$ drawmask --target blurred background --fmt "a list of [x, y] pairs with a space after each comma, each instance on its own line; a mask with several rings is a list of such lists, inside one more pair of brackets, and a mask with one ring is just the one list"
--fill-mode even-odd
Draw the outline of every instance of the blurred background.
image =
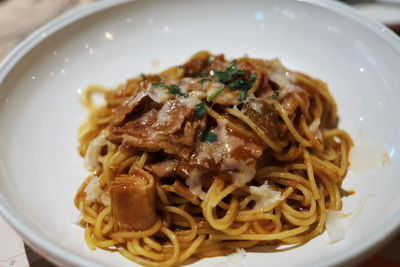
[[[0, 0], [0, 61], [4, 59], [10, 51], [28, 35], [41, 26], [55, 17], [66, 12], [89, 4], [96, 1], [106, 1], [104, 0]], [[6, 222], [0, 217], [0, 267], [25, 267], [27, 266], [38, 267], [55, 266], [30, 249]], [[400, 0], [343, 0], [343, 2], [350, 5], [364, 15], [374, 20], [382, 22], [395, 32], [400, 35]], [[391, 267], [400, 266], [400, 234], [393, 241], [377, 254], [372, 256], [358, 267], [386, 266]]]

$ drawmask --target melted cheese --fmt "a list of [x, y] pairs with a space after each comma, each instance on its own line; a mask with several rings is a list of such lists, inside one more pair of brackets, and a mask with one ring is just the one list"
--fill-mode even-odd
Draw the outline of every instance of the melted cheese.
[[147, 86], [145, 91], [148, 96], [154, 101], [158, 103], [163, 103], [169, 99], [170, 98], [170, 94], [168, 92], [167, 88], [154, 86], [150, 83]]
[[210, 131], [217, 135], [217, 143], [212, 146], [214, 150], [211, 154], [211, 155], [214, 159], [214, 161], [217, 165], [222, 159], [222, 158], [228, 156], [229, 158], [229, 153], [233, 152], [236, 149], [245, 144], [243, 139], [233, 136], [228, 134], [226, 127], [226, 126], [228, 122], [226, 119], [221, 119], [223, 120], [218, 121], [218, 126], [212, 130]]
[[249, 165], [250, 162], [251, 164], [251, 159], [246, 160], [248, 161], [238, 160], [236, 159], [231, 157], [227, 157], [223, 159], [220, 170], [223, 171], [228, 171], [232, 178], [233, 183], [239, 187], [243, 187], [245, 184], [253, 179], [256, 173], [256, 171], [254, 167]]
[[99, 136], [92, 140], [89, 144], [85, 157], [85, 165], [88, 169], [96, 172], [100, 172], [102, 169], [102, 165], [100, 161], [101, 157], [101, 153], [100, 153], [103, 146], [108, 144], [106, 143], [109, 142], [105, 139], [108, 134], [106, 131], [102, 131], [99, 135]]
[[250, 188], [251, 198], [256, 202], [255, 207], [256, 208], [261, 208], [277, 201], [280, 200], [281, 192], [277, 191], [273, 189], [269, 186], [267, 180], [263, 185], [256, 187], [258, 186], [250, 186]]
[[[296, 75], [286, 70], [281, 64], [279, 60], [275, 59], [270, 62], [272, 70], [268, 73], [270, 80], [278, 84], [281, 88], [279, 92], [279, 98], [282, 98], [289, 93], [302, 90], [302, 89], [294, 84], [296, 80]], [[272, 96], [272, 91], [271, 94]]]
[[201, 194], [202, 190], [202, 186], [201, 181], [202, 173], [196, 168], [190, 173], [189, 177], [185, 182], [188, 187], [189, 185], [189, 190], [195, 195], [197, 196]]
[[172, 101], [167, 101], [162, 107], [159, 111], [157, 115], [157, 121], [152, 125], [156, 127], [160, 125], [165, 125], [170, 123], [173, 119], [169, 114], [174, 107], [175, 103]]
[[335, 243], [345, 238], [346, 234], [344, 228], [341, 216], [341, 211], [336, 211], [327, 209], [326, 216], [326, 227], [328, 234], [331, 243]]
[[84, 191], [86, 194], [86, 199], [91, 202], [98, 198], [100, 195], [104, 194], [104, 192], [99, 186], [98, 178], [97, 176], [93, 176], [92, 178], [85, 188]]

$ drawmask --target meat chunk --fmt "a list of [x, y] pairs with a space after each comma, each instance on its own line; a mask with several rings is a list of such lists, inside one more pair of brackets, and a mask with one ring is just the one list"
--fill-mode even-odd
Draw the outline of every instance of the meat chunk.
[[247, 102], [243, 105], [242, 112], [254, 122], [260, 129], [264, 131], [267, 136], [274, 138], [278, 138], [282, 133], [281, 124], [279, 121], [279, 117], [277, 113], [274, 108], [265, 102], [257, 100], [255, 102], [251, 101]]
[[161, 178], [162, 177], [170, 177], [174, 175], [176, 167], [177, 167], [177, 162], [173, 160], [164, 160], [164, 161], [157, 163], [153, 164], [149, 166], [152, 172], [153, 173], [157, 176]]
[[136, 118], [129, 121], [121, 126], [112, 126], [110, 135], [107, 139], [113, 143], [127, 145], [151, 152], [163, 150], [169, 154], [177, 154], [183, 157], [187, 157], [192, 149], [193, 140], [196, 132], [195, 129], [197, 126], [191, 123], [193, 114], [191, 104], [187, 104], [184, 100], [177, 98], [166, 101], [161, 107], [149, 104], [141, 111], [134, 115]]
[[112, 210], [112, 215], [114, 223], [114, 231], [142, 231], [151, 228], [155, 223], [157, 219], [157, 216], [155, 208], [155, 185], [152, 175], [141, 169], [135, 168], [130, 175], [122, 174], [112, 181], [110, 190]]

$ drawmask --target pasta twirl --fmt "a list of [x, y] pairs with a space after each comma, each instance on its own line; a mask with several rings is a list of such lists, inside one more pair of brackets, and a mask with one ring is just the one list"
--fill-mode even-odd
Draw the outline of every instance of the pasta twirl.
[[[291, 244], [304, 243], [321, 233], [325, 226], [327, 210], [341, 210], [340, 187], [349, 165], [348, 154], [353, 142], [346, 132], [337, 128], [337, 110], [336, 105], [325, 84], [304, 74], [286, 69], [277, 59], [271, 61], [246, 57], [227, 61], [223, 55], [213, 55], [208, 52], [199, 52], [183, 65], [172, 67], [157, 75], [143, 75], [129, 80], [114, 90], [93, 86], [85, 91], [83, 102], [90, 112], [79, 130], [79, 150], [92, 174], [83, 182], [75, 197], [75, 204], [83, 216], [81, 223], [85, 228], [85, 240], [90, 249], [99, 248], [118, 251], [128, 259], [147, 266], [165, 266], [178, 265], [190, 257], [200, 258], [228, 254], [239, 248], [245, 248], [266, 244]], [[105, 104], [96, 107], [91, 100], [94, 93], [104, 94]]]

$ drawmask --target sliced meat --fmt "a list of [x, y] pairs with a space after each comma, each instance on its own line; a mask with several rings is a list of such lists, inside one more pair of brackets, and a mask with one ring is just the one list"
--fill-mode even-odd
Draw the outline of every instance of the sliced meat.
[[152, 164], [149, 167], [154, 174], [158, 177], [170, 177], [174, 175], [175, 171], [176, 168], [178, 164], [177, 161], [171, 160], [165, 160], [163, 161], [158, 163]]
[[124, 144], [151, 152], [162, 150], [169, 154], [177, 154], [183, 157], [187, 157], [192, 149], [192, 145], [196, 130], [192, 123], [192, 106], [187, 104], [184, 100], [177, 97], [166, 102], [160, 107], [150, 105], [141, 112], [134, 115], [138, 118], [129, 121], [123, 125], [111, 128], [111, 132], [107, 140], [117, 144]]
[[114, 231], [142, 231], [151, 228], [155, 223], [157, 219], [157, 214], [155, 208], [155, 185], [152, 175], [141, 169], [135, 168], [130, 175], [122, 174], [112, 181], [110, 190], [112, 210], [112, 215], [114, 223]]
[[205, 177], [215, 176], [216, 175], [239, 186], [243, 186], [254, 178], [256, 170], [257, 160], [262, 154], [264, 148], [251, 140], [245, 138], [241, 136], [232, 129], [227, 126], [227, 120], [223, 119], [218, 122], [218, 126], [209, 131], [217, 136], [217, 141], [211, 143], [207, 142], [196, 141], [195, 148], [189, 161], [180, 162], [177, 168], [177, 173], [182, 177], [188, 179], [193, 179], [194, 173], [197, 177], [199, 171]]
[[272, 138], [277, 138], [281, 136], [282, 132], [281, 125], [282, 125], [279, 121], [279, 117], [277, 113], [273, 107], [267, 103], [263, 101], [256, 100], [254, 101], [248, 101], [243, 105], [242, 112], [254, 122], [260, 129], [264, 131], [266, 135]]

